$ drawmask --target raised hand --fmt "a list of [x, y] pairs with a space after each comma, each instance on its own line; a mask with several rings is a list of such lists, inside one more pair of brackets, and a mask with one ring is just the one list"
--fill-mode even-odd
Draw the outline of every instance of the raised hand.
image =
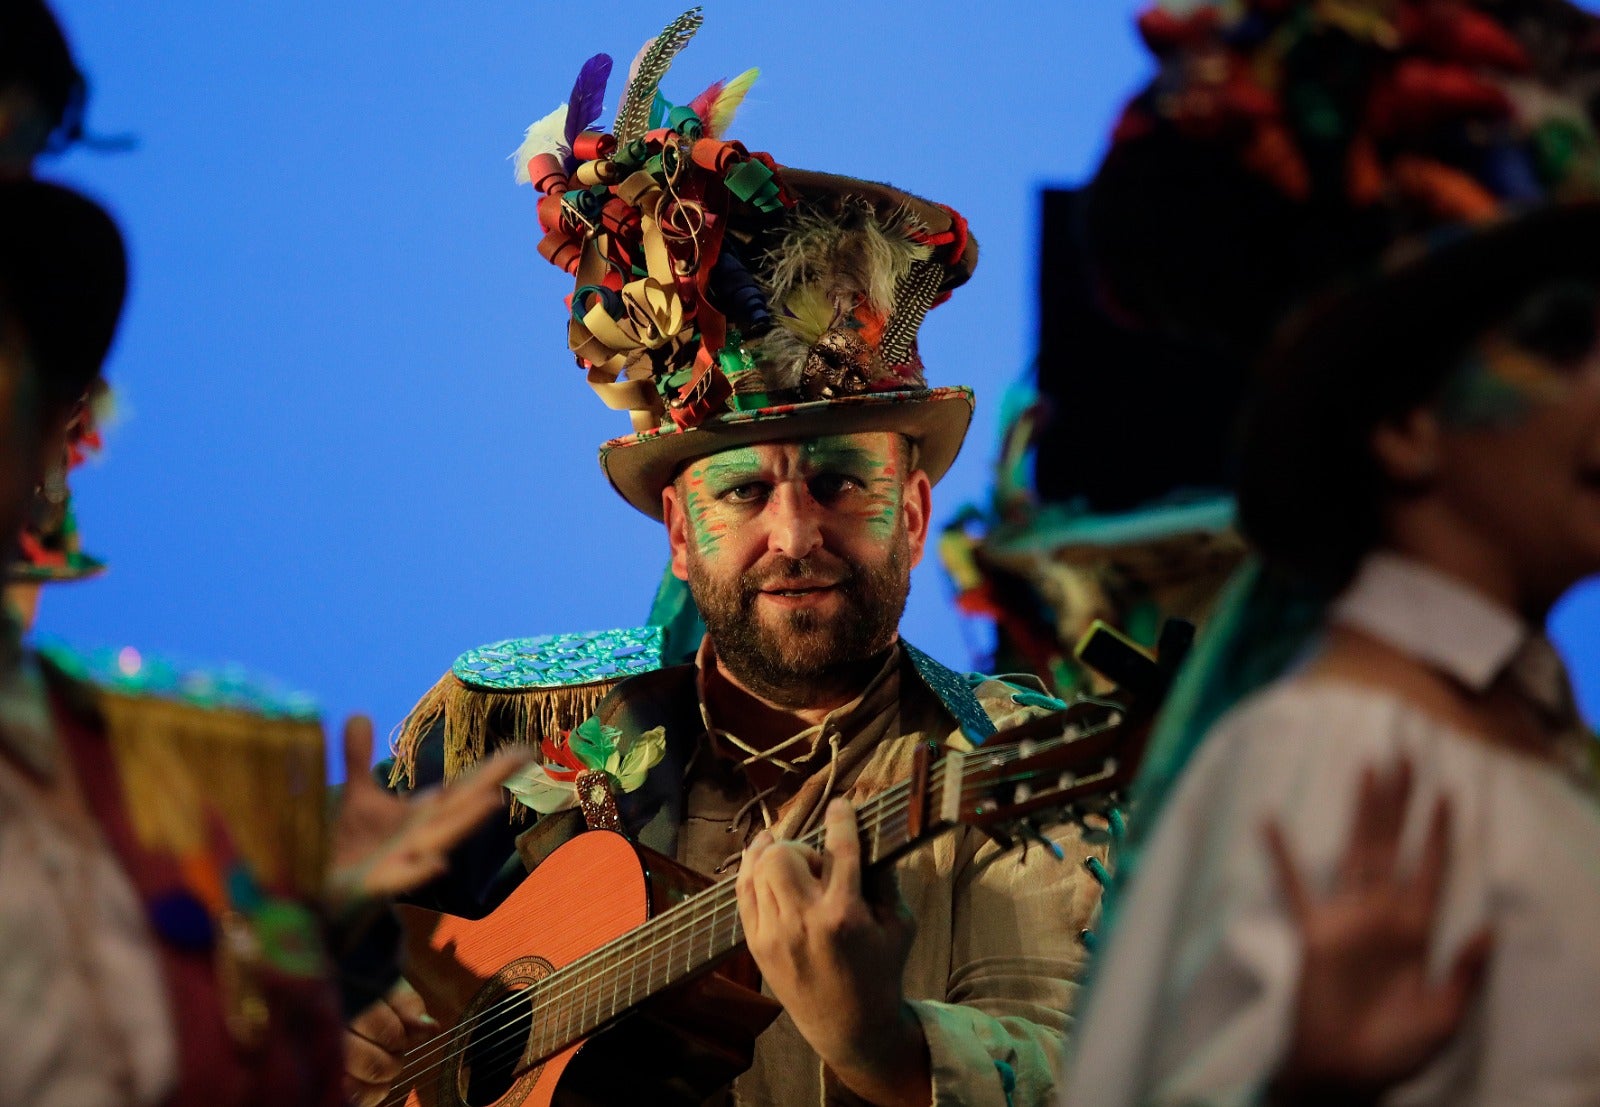
[[902, 978], [914, 931], [909, 914], [892, 883], [870, 899], [863, 893], [860, 839], [854, 809], [844, 799], [834, 799], [826, 811], [824, 849], [821, 853], [795, 841], [776, 841], [763, 832], [746, 851], [735, 886], [747, 944], [767, 984], [805, 1038], [836, 1076], [858, 1095], [880, 1105], [931, 1101], [929, 1062], [921, 1025], [903, 1000]]
[[419, 887], [446, 871], [448, 851], [502, 806], [501, 783], [533, 759], [530, 751], [503, 752], [486, 761], [452, 785], [402, 797], [381, 788], [370, 776], [373, 736], [371, 720], [357, 714], [344, 722], [343, 741], [346, 782], [334, 825], [326, 899], [335, 915], [363, 902], [388, 897]]
[[1275, 1102], [1353, 1104], [1376, 1101], [1383, 1092], [1416, 1074], [1442, 1049], [1456, 1031], [1480, 983], [1492, 947], [1489, 931], [1483, 929], [1464, 944], [1444, 980], [1429, 979], [1428, 950], [1449, 858], [1452, 813], [1448, 799], [1441, 797], [1434, 806], [1421, 856], [1413, 872], [1403, 875], [1398, 864], [1401, 835], [1412, 790], [1412, 766], [1404, 760], [1384, 776], [1370, 769], [1363, 772], [1355, 822], [1331, 892], [1319, 900], [1303, 880], [1280, 825], [1271, 821], [1263, 828], [1285, 900], [1303, 943], [1304, 957], [1291, 1048], [1275, 1089]]

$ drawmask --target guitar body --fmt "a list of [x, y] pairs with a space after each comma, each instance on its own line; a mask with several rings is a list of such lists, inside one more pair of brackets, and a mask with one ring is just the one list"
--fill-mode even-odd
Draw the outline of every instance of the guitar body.
[[522, 987], [629, 932], [708, 884], [705, 878], [610, 831], [588, 831], [557, 849], [490, 915], [474, 921], [408, 907], [399, 908], [405, 932], [406, 975], [446, 1030], [419, 1051], [433, 1067], [414, 1086], [406, 1103], [412, 1107], [545, 1107], [549, 1105], [700, 1104], [750, 1066], [755, 1037], [777, 1016], [779, 1006], [757, 990], [754, 966], [740, 953], [715, 970], [654, 997], [611, 1026], [529, 1069], [520, 1063], [535, 1026], [515, 993]]

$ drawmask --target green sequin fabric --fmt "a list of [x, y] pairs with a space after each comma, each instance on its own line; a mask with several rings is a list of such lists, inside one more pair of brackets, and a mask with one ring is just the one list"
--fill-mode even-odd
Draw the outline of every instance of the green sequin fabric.
[[109, 693], [166, 700], [209, 709], [239, 711], [263, 717], [315, 721], [320, 713], [314, 697], [288, 688], [278, 682], [237, 664], [208, 669], [128, 648], [81, 650], [58, 643], [41, 644], [38, 652], [67, 675]]
[[583, 633], [548, 635], [510, 639], [467, 651], [456, 660], [451, 671], [463, 683], [476, 688], [505, 691], [562, 688], [620, 679], [662, 667], [662, 629], [653, 625]]

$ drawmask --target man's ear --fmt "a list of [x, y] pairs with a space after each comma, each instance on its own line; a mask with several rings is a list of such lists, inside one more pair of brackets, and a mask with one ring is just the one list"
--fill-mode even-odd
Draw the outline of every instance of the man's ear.
[[1390, 483], [1399, 489], [1414, 491], [1426, 488], [1437, 477], [1442, 461], [1442, 431], [1439, 417], [1430, 409], [1418, 408], [1398, 418], [1384, 421], [1374, 428], [1370, 438], [1370, 446], [1381, 471]]
[[688, 581], [688, 554], [691, 538], [688, 525], [688, 514], [679, 499], [677, 487], [670, 483], [663, 489], [662, 498], [663, 516], [668, 536], [670, 552], [670, 567], [674, 576], [683, 581]]
[[929, 529], [931, 514], [931, 484], [924, 470], [915, 469], [906, 480], [902, 490], [902, 511], [904, 515], [910, 548], [910, 567], [914, 568], [921, 561]]

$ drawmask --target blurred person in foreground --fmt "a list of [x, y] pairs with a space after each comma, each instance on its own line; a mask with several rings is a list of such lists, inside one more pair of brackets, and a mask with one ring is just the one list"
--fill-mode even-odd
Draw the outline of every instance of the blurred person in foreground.
[[[1329, 1103], [1578, 1104], [1600, 1099], [1600, 1043], [1584, 1015], [1600, 1004], [1595, 918], [1600, 915], [1600, 830], [1594, 738], [1576, 715], [1564, 668], [1542, 632], [1551, 605], [1600, 565], [1600, 158], [1593, 115], [1600, 23], [1559, 0], [1502, 3], [1250, 4], [1151, 11], [1140, 22], [1161, 71], [1125, 112], [1095, 184], [1089, 214], [1108, 293], [1125, 312], [1211, 343], [1260, 371], [1243, 431], [1238, 489], [1241, 527], [1258, 554], [1233, 583], [1159, 724], [1136, 802], [1123, 884], [1077, 1042], [1067, 1104], [1307, 1103], [1314, 1083]], [[1406, 1049], [1406, 1023], [1387, 1023], [1385, 1063], [1351, 1068], [1361, 1042], [1328, 1048], [1346, 1026], [1310, 1000], [1313, 986], [1381, 977], [1382, 957], [1331, 975], [1302, 913], [1311, 896], [1385, 891], [1447, 851], [1452, 863], [1412, 912], [1413, 970], [1400, 979], [1472, 999], [1454, 1034]], [[1393, 851], [1342, 853], [1347, 832], [1394, 821]], [[1279, 871], [1256, 845], [1269, 825]], [[1288, 847], [1304, 860], [1290, 871], [1280, 861]]]

